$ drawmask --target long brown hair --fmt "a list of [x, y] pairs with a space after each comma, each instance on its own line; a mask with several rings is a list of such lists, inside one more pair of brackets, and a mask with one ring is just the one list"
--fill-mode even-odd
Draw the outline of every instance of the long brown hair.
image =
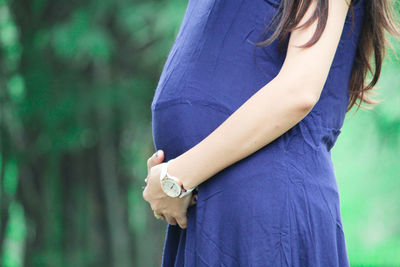
[[[364, 102], [373, 105], [381, 102], [369, 97], [377, 82], [381, 74], [382, 62], [386, 52], [385, 48], [388, 43], [385, 33], [387, 32], [396, 37], [400, 36], [399, 25], [394, 16], [394, 5], [388, 0], [365, 0], [365, 13], [360, 37], [357, 49], [349, 85], [349, 104], [346, 112], [350, 111], [354, 104], [361, 108], [367, 109], [361, 104]], [[281, 3], [271, 21], [264, 30], [264, 37], [274, 27], [273, 31], [269, 38], [261, 42], [253, 43], [257, 46], [267, 46], [278, 38], [282, 47], [290, 32], [299, 28], [307, 27], [317, 19], [317, 27], [311, 39], [306, 43], [299, 47], [310, 47], [318, 41], [322, 34], [327, 23], [329, 0], [318, 0], [315, 11], [311, 17], [303, 24], [296, 27], [302, 19], [313, 0], [303, 0], [299, 1], [287, 0], [281, 0]], [[354, 1], [350, 1], [350, 12], [353, 14]], [[372, 79], [367, 83], [367, 73], [371, 73]], [[372, 64], [371, 58], [374, 59]]]

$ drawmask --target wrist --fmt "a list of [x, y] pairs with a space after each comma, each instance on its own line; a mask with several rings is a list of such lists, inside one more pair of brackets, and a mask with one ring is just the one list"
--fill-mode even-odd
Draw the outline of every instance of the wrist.
[[173, 176], [177, 177], [181, 182], [184, 189], [189, 190], [198, 186], [191, 180], [193, 180], [191, 176], [187, 173], [185, 173], [185, 168], [181, 167], [182, 165], [180, 160], [178, 156], [170, 162], [168, 168], [168, 173]]

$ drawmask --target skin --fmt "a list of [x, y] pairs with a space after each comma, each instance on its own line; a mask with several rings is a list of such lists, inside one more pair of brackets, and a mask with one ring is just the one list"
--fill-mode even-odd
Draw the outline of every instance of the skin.
[[[303, 119], [313, 108], [318, 101], [328, 75], [340, 38], [349, 6], [345, 0], [330, 0], [327, 25], [319, 41], [309, 48], [301, 48], [297, 47], [309, 41], [316, 29], [316, 21], [308, 27], [293, 31], [290, 36], [287, 53], [284, 63], [278, 75], [251, 97], [216, 129], [198, 144], [179, 156], [169, 165], [168, 172], [182, 181], [184, 188], [188, 189], [197, 186], [225, 168], [250, 155], [279, 137]], [[156, 213], [164, 215], [168, 222], [172, 224], [178, 223], [181, 228], [186, 228], [187, 221], [186, 211], [190, 203], [190, 195], [182, 199], [169, 197], [162, 191], [159, 180], [161, 164], [157, 164], [155, 160], [148, 160], [149, 174], [147, 179], [148, 183], [143, 192], [143, 197], [151, 206]], [[303, 24], [311, 15], [315, 8], [315, 0], [299, 24]]]
[[196, 196], [191, 193], [183, 198], [173, 198], [166, 195], [162, 190], [160, 192], [161, 187], [159, 178], [161, 169], [161, 164], [164, 160], [164, 152], [160, 149], [158, 157], [156, 152], [147, 160], [148, 173], [149, 174], [145, 181], [149, 183], [144, 191], [146, 191], [146, 196], [150, 197], [149, 201], [145, 198], [151, 206], [152, 210], [156, 212], [159, 215], [163, 216], [166, 221], [170, 224], [175, 225], [178, 223], [181, 228], [186, 228], [187, 221], [186, 217], [186, 213], [187, 209], [190, 205], [194, 205], [197, 203], [194, 199]]

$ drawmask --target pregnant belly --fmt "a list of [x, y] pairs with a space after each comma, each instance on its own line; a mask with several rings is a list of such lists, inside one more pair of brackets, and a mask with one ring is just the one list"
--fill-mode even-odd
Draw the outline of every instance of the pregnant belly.
[[202, 100], [194, 99], [185, 99], [179, 98], [157, 103], [152, 109], [152, 123], [153, 139], [155, 148], [164, 150], [166, 158], [166, 160], [176, 157], [188, 150], [206, 137], [212, 132], [230, 116], [229, 111], [220, 105]]

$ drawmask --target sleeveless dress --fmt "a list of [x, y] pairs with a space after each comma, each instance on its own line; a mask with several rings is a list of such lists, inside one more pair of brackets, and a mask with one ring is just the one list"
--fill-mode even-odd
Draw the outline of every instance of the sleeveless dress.
[[[247, 157], [226, 168], [199, 185], [197, 204], [188, 208], [188, 227], [182, 230], [179, 226], [168, 225], [162, 256], [162, 267], [195, 266], [309, 266], [349, 266], [341, 215], [338, 189], [331, 157], [331, 150], [341, 130], [349, 100], [348, 86], [364, 14], [364, 0], [354, 3], [354, 19], [349, 11], [331, 69], [319, 100], [310, 113], [301, 121], [274, 141]], [[281, 50], [277, 41], [266, 47], [256, 47], [251, 43], [257, 41], [265, 26], [279, 9], [280, 0], [189, 0], [181, 26], [164, 66], [151, 106], [154, 148], [165, 150], [165, 162], [176, 157], [193, 147], [212, 132], [249, 98], [277, 75], [285, 59], [285, 49]]]

